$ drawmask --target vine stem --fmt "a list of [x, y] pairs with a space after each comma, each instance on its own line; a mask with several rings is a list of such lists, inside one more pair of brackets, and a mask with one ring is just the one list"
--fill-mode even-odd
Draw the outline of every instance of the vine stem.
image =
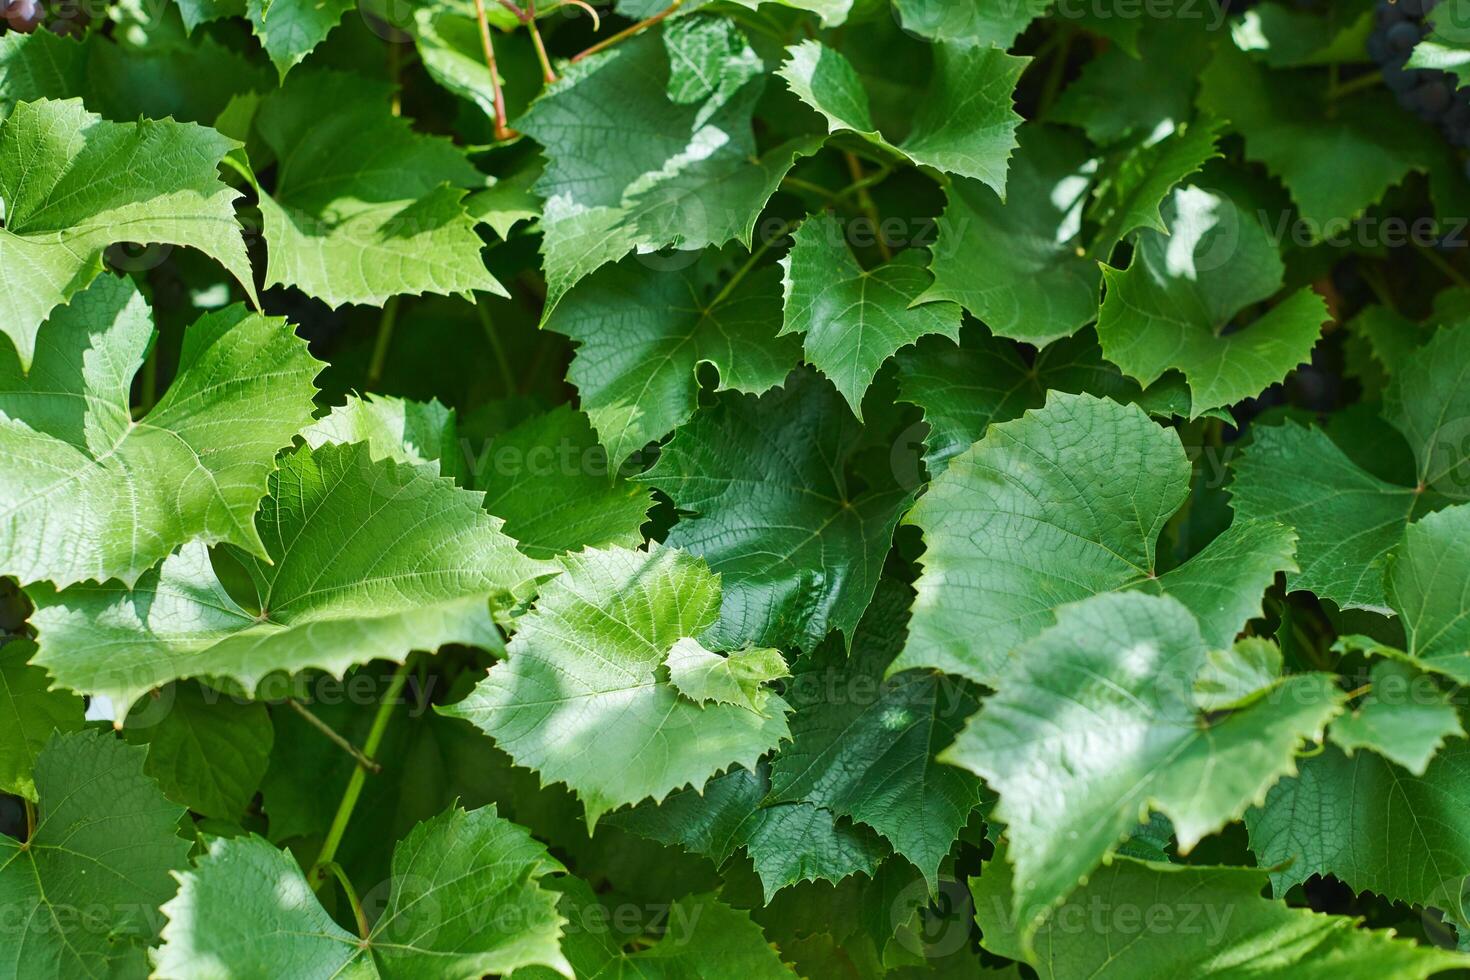
[[544, 81], [548, 85], [554, 84], [558, 79], [549, 59], [541, 34], [537, 25], [535, 0], [526, 0], [527, 4], [525, 15], [523, 21], [526, 25], [531, 35], [534, 48], [543, 72]]
[[[353, 769], [326, 838], [308, 877], [314, 891], [319, 889], [328, 874], [364, 786], [367, 770], [360, 766]], [[361, 752], [370, 759], [376, 754], [383, 738], [389, 721], [409, 675], [411, 657], [398, 666], [380, 703]]]
[[669, 7], [593, 45], [571, 58], [571, 62], [575, 63], [600, 52], [628, 38], [636, 35], [656, 25], [676, 12], [682, 5], [685, 0], [672, 0]]
[[355, 759], [358, 765], [375, 774], [381, 771], [381, 765], [365, 755], [345, 738], [320, 719], [303, 704], [293, 698], [288, 698], [285, 703], [331, 741]]
[[473, 0], [480, 33], [485, 61], [491, 77], [492, 93], [494, 112], [494, 137], [498, 142], [508, 139], [516, 134], [507, 126], [505, 103], [487, 16], [483, 0]]
[[1354, 78], [1344, 83], [1334, 83], [1329, 90], [1329, 99], [1334, 101], [1352, 93], [1379, 85], [1383, 82], [1382, 71], [1374, 71]]
[[518, 387], [514, 373], [498, 333], [495, 329], [489, 311], [484, 308], [483, 300], [476, 296], [475, 308], [483, 330], [490, 345], [508, 395], [516, 391]]
[[28, 844], [34, 836], [37, 822], [37, 814], [35, 804], [29, 799], [22, 797], [26, 820], [26, 843]]
[[366, 386], [370, 388], [375, 387], [381, 379], [386, 363], [387, 354], [392, 342], [398, 312], [400, 296], [395, 295], [386, 302], [381, 316], [378, 330], [366, 377]]
[[861, 162], [853, 152], [845, 152], [845, 157], [852, 180], [852, 188], [856, 189], [857, 203], [872, 224], [876, 243], [885, 264], [893, 259], [892, 251], [881, 228], [881, 217], [865, 183], [865, 176]]
[[360, 938], [364, 940], [368, 939], [370, 931], [364, 912], [357, 894], [343, 868], [336, 861], [332, 861], [323, 866], [323, 870], [329, 872], [335, 876], [347, 898], [355, 919]]

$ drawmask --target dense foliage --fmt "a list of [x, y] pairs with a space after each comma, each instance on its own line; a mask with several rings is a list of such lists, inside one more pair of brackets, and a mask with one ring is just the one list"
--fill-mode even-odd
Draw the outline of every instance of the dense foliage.
[[0, 0], [0, 522], [0, 978], [731, 978], [1422, 977], [1470, 968], [1470, 740], [1470, 195], [1470, 0], [616, 0]]

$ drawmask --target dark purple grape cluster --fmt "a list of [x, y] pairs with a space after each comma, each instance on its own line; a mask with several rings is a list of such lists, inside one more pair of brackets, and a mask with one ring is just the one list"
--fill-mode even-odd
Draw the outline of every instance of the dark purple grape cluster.
[[0, 0], [0, 10], [3, 14], [4, 21], [10, 30], [26, 33], [34, 31], [42, 21], [44, 14], [40, 0]]
[[1375, 31], [1370, 35], [1367, 46], [1369, 55], [1381, 66], [1385, 84], [1395, 95], [1400, 105], [1426, 121], [1438, 125], [1448, 141], [1456, 147], [1470, 147], [1470, 88], [1458, 89], [1455, 75], [1443, 71], [1405, 68], [1406, 64], [1414, 48], [1430, 28], [1425, 15], [1438, 4], [1438, 0], [1379, 0], [1376, 6]]

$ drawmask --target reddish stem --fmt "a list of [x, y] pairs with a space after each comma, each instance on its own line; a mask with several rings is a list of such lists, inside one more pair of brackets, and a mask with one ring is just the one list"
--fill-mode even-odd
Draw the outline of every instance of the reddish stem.
[[573, 64], [600, 52], [626, 39], [642, 32], [664, 20], [675, 12], [682, 6], [683, 0], [672, 0], [670, 6], [664, 10], [623, 30], [599, 43], [595, 44], [570, 59]]

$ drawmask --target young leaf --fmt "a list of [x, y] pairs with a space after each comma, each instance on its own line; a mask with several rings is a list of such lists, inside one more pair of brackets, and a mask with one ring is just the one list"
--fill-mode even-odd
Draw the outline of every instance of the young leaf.
[[1172, 368], [1183, 373], [1191, 389], [1193, 414], [1256, 396], [1308, 359], [1329, 316], [1325, 301], [1308, 287], [1294, 292], [1250, 325], [1233, 332], [1227, 329], [1242, 310], [1275, 294], [1283, 285], [1284, 267], [1264, 228], [1229, 200], [1192, 186], [1177, 190], [1166, 205], [1168, 234], [1148, 228], [1140, 234], [1131, 265], [1124, 272], [1104, 266], [1107, 291], [1097, 324], [1104, 356], [1146, 386]]
[[25, 843], [0, 834], [0, 903], [13, 918], [8, 943], [10, 957], [26, 954], [16, 974], [57, 977], [89, 977], [136, 971], [141, 950], [155, 938], [154, 910], [175, 892], [170, 872], [185, 865], [190, 845], [175, 832], [185, 809], [167, 801], [144, 771], [146, 750], [128, 745], [108, 733], [90, 731], [55, 734], [36, 759], [35, 782], [39, 800], [34, 831]]
[[29, 376], [15, 359], [0, 354], [0, 571], [27, 582], [49, 581], [61, 587], [84, 580], [133, 582], [180, 544], [228, 542], [261, 557], [267, 553], [252, 520], [266, 489], [276, 454], [311, 417], [314, 376], [321, 367], [280, 319], [266, 318], [235, 305], [203, 317], [186, 332], [174, 383], [146, 415], [134, 422], [130, 412], [130, 387], [154, 335], [151, 313], [130, 279], [102, 276], [47, 322], [38, 336]]
[[1422, 668], [1446, 675], [1460, 684], [1470, 684], [1470, 595], [1464, 586], [1470, 575], [1470, 504], [1463, 504], [1429, 515], [1406, 529], [1401, 545], [1389, 556], [1386, 580], [1389, 603], [1402, 619], [1407, 640], [1406, 653]]
[[106, 695], [121, 706], [168, 680], [186, 677], [228, 678], [253, 693], [269, 674], [317, 668], [336, 674], [372, 659], [402, 660], [412, 651], [457, 642], [497, 649], [501, 642], [491, 615], [529, 596], [535, 581], [553, 569], [520, 554], [494, 518], [482, 512], [479, 495], [458, 489], [430, 470], [372, 458], [367, 445], [297, 449], [271, 478], [271, 495], [256, 520], [267, 557], [228, 553], [245, 568], [254, 595], [238, 600], [223, 585], [202, 545], [187, 546], [145, 575], [131, 592], [115, 583], [57, 591], [33, 589], [41, 651], [36, 660], [68, 689]]
[[37, 652], [34, 643], [23, 638], [0, 643], [0, 791], [35, 801], [37, 796], [34, 774], [38, 756], [54, 733], [76, 731], [83, 727], [84, 705], [81, 699], [62, 689], [48, 690], [49, 683], [44, 670], [27, 662]]
[[1279, 570], [1292, 568], [1293, 536], [1279, 524], [1238, 520], [1189, 561], [1161, 575], [1156, 568], [1156, 540], [1167, 519], [1186, 501], [1191, 468], [1177, 436], [1157, 426], [1140, 408], [1093, 397], [1052, 392], [1045, 406], [1011, 422], [991, 426], [981, 441], [953, 460], [904, 519], [922, 528], [926, 545], [908, 644], [890, 671], [930, 666], [989, 685], [1002, 672], [1013, 649], [1051, 623], [1056, 607], [1100, 593], [1126, 590], [1173, 595], [1199, 617], [1208, 644], [1227, 646], [1248, 619], [1259, 613], [1261, 595]]
[[685, 515], [669, 532], [665, 543], [700, 556], [722, 577], [723, 601], [719, 623], [711, 635], [725, 647], [768, 645], [812, 648], [835, 629], [850, 638], [875, 589], [895, 526], [910, 497], [889, 472], [872, 473], [863, 490], [857, 493], [846, 469], [864, 434], [831, 385], [806, 373], [795, 373], [784, 388], [760, 397], [728, 396], [698, 414], [665, 446], [655, 467], [637, 479], [661, 489]]
[[1201, 710], [1212, 712], [1244, 707], [1275, 686], [1282, 673], [1283, 657], [1279, 646], [1271, 640], [1248, 636], [1240, 639], [1229, 649], [1212, 649], [1207, 654], [1205, 664], [1193, 683], [1194, 701]]
[[781, 335], [802, 334], [807, 361], [831, 379], [860, 421], [863, 396], [880, 368], [894, 353], [928, 334], [941, 334], [958, 343], [961, 315], [959, 307], [942, 301], [914, 305], [929, 284], [921, 252], [912, 249], [873, 269], [864, 269], [846, 244], [843, 223], [828, 213], [807, 219], [794, 235], [794, 247], [782, 261], [785, 311]]
[[956, 176], [973, 178], [1001, 195], [1005, 195], [1007, 162], [1016, 144], [1015, 132], [1022, 119], [1012, 109], [1012, 93], [1029, 59], [1009, 55], [996, 48], [941, 42], [934, 44], [935, 68], [929, 91], [920, 106], [908, 137], [898, 146], [879, 134], [872, 120], [868, 96], [855, 69], [844, 55], [816, 40], [808, 40], [787, 49], [787, 60], [778, 72], [794, 94], [826, 118], [829, 132], [851, 131], [904, 158]]
[[455, 412], [436, 401], [420, 402], [369, 393], [361, 397], [354, 395], [300, 432], [305, 443], [314, 449], [330, 443], [365, 443], [374, 459], [390, 459], [413, 466], [432, 465], [444, 475], [454, 477], [460, 473], [462, 457], [456, 438]]
[[629, 259], [590, 278], [567, 297], [548, 318], [546, 328], [568, 336], [579, 345], [567, 377], [581, 394], [581, 402], [614, 466], [621, 466], [629, 456], [688, 420], [695, 410], [700, 386], [695, 373], [702, 363], [714, 366], [720, 387], [758, 395], [780, 384], [800, 359], [800, 346], [795, 339], [777, 339], [781, 313], [779, 269], [770, 265], [716, 289], [715, 262], [710, 258], [682, 271], [660, 271]]
[[43, 100], [18, 104], [0, 123], [0, 201], [4, 208], [4, 227], [0, 229], [0, 330], [11, 339], [22, 371], [28, 371], [35, 355], [37, 331], [54, 308], [68, 302], [102, 272], [104, 249], [119, 241], [195, 247], [223, 265], [254, 301], [253, 277], [232, 204], [239, 195], [219, 179], [216, 167], [236, 144], [210, 129], [173, 120], [114, 123], [88, 112], [77, 98], [64, 101]]
[[695, 639], [686, 637], [679, 640], [671, 647], [666, 662], [670, 675], [670, 681], [682, 696], [701, 704], [714, 703], [736, 705], [762, 714], [772, 693], [765, 685], [775, 680], [789, 676], [787, 664], [778, 649], [756, 648], [739, 651], [723, 656], [707, 650]]
[[[533, 612], [519, 620], [517, 634], [507, 648], [507, 660], [495, 666], [466, 699], [444, 710], [482, 728], [520, 765], [535, 769], [545, 782], [565, 782], [584, 803], [589, 827], [606, 811], [691, 784], [700, 788], [711, 775], [734, 764], [753, 766], [756, 759], [788, 737], [785, 702], [772, 693], [763, 714], [740, 706], [691, 702], [660, 676], [669, 649], [680, 639], [701, 637], [717, 619], [721, 584], [702, 561], [668, 547], [654, 547], [648, 552], [589, 550], [562, 558], [563, 573], [546, 584]], [[587, 737], [567, 739], [567, 732], [581, 732]]]
[[995, 817], [1006, 825], [1015, 872], [1013, 909], [1020, 918], [1022, 945], [1029, 948], [1044, 917], [1094, 871], [1152, 807], [1172, 820], [1181, 853], [1240, 816], [1278, 780], [1295, 772], [1295, 755], [1306, 743], [1320, 740], [1326, 723], [1340, 710], [1341, 696], [1329, 674], [1304, 674], [1287, 678], [1259, 702], [1213, 723], [1202, 718], [1192, 699], [1192, 685], [1205, 664], [1207, 648], [1188, 609], [1171, 598], [1124, 594], [1101, 596], [1061, 609], [1057, 624], [1020, 649], [996, 684], [998, 689], [940, 759], [977, 772], [1000, 795]]
[[1054, 0], [1027, 0], [1023, 2], [994, 4], [981, 0], [895, 0], [896, 11], [904, 29], [937, 42], [952, 42], [1008, 49], [1031, 22], [1046, 13]]
[[1450, 737], [1465, 738], [1465, 733], [1451, 694], [1440, 689], [1429, 676], [1406, 663], [1384, 658], [1374, 664], [1370, 680], [1372, 687], [1360, 704], [1334, 721], [1329, 731], [1331, 741], [1350, 755], [1356, 750], [1370, 749], [1417, 776], [1423, 776], [1431, 759]]
[[279, 160], [273, 187], [259, 196], [268, 252], [267, 285], [290, 284], [334, 307], [349, 303], [379, 305], [399, 294], [466, 294], [475, 289], [508, 295], [482, 262], [482, 241], [464, 204], [465, 189], [485, 186], [486, 180], [450, 141], [413, 132], [407, 121], [391, 114], [389, 88], [355, 75], [322, 71], [297, 74], [287, 85], [263, 99], [253, 120], [256, 132]]

